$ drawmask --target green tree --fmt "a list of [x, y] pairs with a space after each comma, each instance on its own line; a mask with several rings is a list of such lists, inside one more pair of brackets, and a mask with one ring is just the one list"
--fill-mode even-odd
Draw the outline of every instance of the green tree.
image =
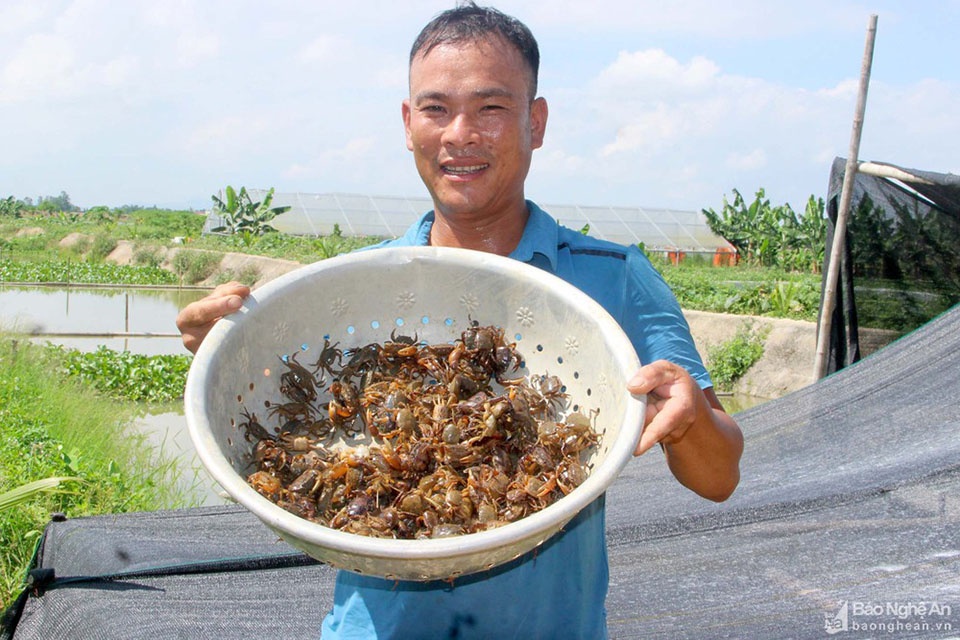
[[0, 216], [11, 216], [15, 218], [21, 217], [26, 205], [21, 201], [15, 198], [11, 195], [4, 199], [0, 199]]
[[65, 191], [61, 191], [60, 195], [56, 196], [41, 196], [38, 200], [37, 209], [50, 211], [67, 213], [79, 211], [79, 207], [76, 206], [71, 202], [70, 197]]
[[225, 189], [224, 200], [214, 194], [212, 198], [214, 205], [213, 210], [223, 221], [222, 225], [211, 230], [215, 232], [221, 232], [247, 234], [258, 236], [277, 230], [268, 223], [278, 216], [288, 211], [292, 207], [287, 206], [271, 207], [274, 191], [272, 187], [261, 201], [254, 203], [244, 186], [238, 192], [228, 185]]
[[824, 200], [811, 195], [808, 199], [803, 215], [785, 218], [786, 240], [778, 262], [778, 266], [793, 271], [819, 272], [823, 263], [826, 244], [826, 224]]
[[875, 205], [868, 195], [864, 196], [850, 214], [847, 229], [848, 240], [851, 248], [851, 257], [854, 274], [861, 277], [898, 279], [902, 276], [896, 254], [894, 241], [896, 233], [896, 229], [893, 218], [888, 215], [882, 206]]

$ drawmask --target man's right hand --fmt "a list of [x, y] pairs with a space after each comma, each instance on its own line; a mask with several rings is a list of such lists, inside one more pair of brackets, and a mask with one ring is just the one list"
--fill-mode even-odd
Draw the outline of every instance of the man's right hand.
[[218, 286], [207, 296], [184, 307], [179, 313], [176, 319], [176, 325], [181, 333], [184, 346], [193, 353], [197, 351], [201, 343], [215, 323], [225, 315], [235, 312], [242, 306], [243, 300], [251, 291], [249, 287], [237, 282], [230, 282]]

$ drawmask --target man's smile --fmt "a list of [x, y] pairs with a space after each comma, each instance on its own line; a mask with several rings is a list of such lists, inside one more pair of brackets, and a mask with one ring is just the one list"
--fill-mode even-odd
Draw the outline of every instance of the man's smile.
[[475, 164], [477, 165], [461, 166], [442, 166], [443, 173], [459, 176], [464, 176], [478, 173], [489, 167], [489, 164]]

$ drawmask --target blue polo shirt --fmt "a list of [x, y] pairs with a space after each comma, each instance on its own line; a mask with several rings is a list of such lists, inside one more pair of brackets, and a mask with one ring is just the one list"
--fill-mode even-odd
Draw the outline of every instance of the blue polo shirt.
[[[373, 638], [431, 639], [514, 638], [529, 640], [540, 638], [597, 639], [607, 638], [605, 606], [608, 578], [603, 496], [578, 514], [562, 531], [524, 556], [491, 570], [457, 578], [454, 582], [399, 582], [341, 571], [336, 580], [333, 611], [323, 620], [323, 640]], [[665, 358], [686, 368], [703, 389], [712, 385], [676, 299], [663, 279], [637, 247], [628, 247], [589, 237], [562, 226], [533, 202], [527, 201], [530, 216], [520, 241], [510, 257], [544, 269], [576, 286], [596, 300], [616, 319], [632, 341], [642, 364]], [[403, 236], [376, 246], [428, 246], [434, 212], [423, 215]]]

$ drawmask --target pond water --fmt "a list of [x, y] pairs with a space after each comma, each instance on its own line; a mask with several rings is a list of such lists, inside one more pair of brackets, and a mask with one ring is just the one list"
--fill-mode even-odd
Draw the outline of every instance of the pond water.
[[718, 397], [720, 401], [727, 413], [734, 414], [741, 412], [768, 401], [768, 399], [759, 397], [742, 394], [725, 394]]
[[206, 471], [201, 462], [190, 438], [182, 404], [165, 406], [156, 413], [147, 414], [135, 420], [132, 426], [135, 431], [145, 435], [148, 441], [165, 459], [176, 460], [180, 474], [180, 487], [184, 494], [192, 496], [198, 504], [204, 506], [220, 504], [230, 501], [222, 495], [222, 490]]
[[[149, 355], [184, 353], [175, 324], [176, 315], [183, 306], [204, 296], [207, 292], [203, 290], [170, 288], [139, 288], [31, 287], [0, 285], [0, 327], [35, 334], [35, 341], [48, 341], [87, 351], [95, 350], [99, 345]], [[124, 334], [114, 338], [109, 334]]]

